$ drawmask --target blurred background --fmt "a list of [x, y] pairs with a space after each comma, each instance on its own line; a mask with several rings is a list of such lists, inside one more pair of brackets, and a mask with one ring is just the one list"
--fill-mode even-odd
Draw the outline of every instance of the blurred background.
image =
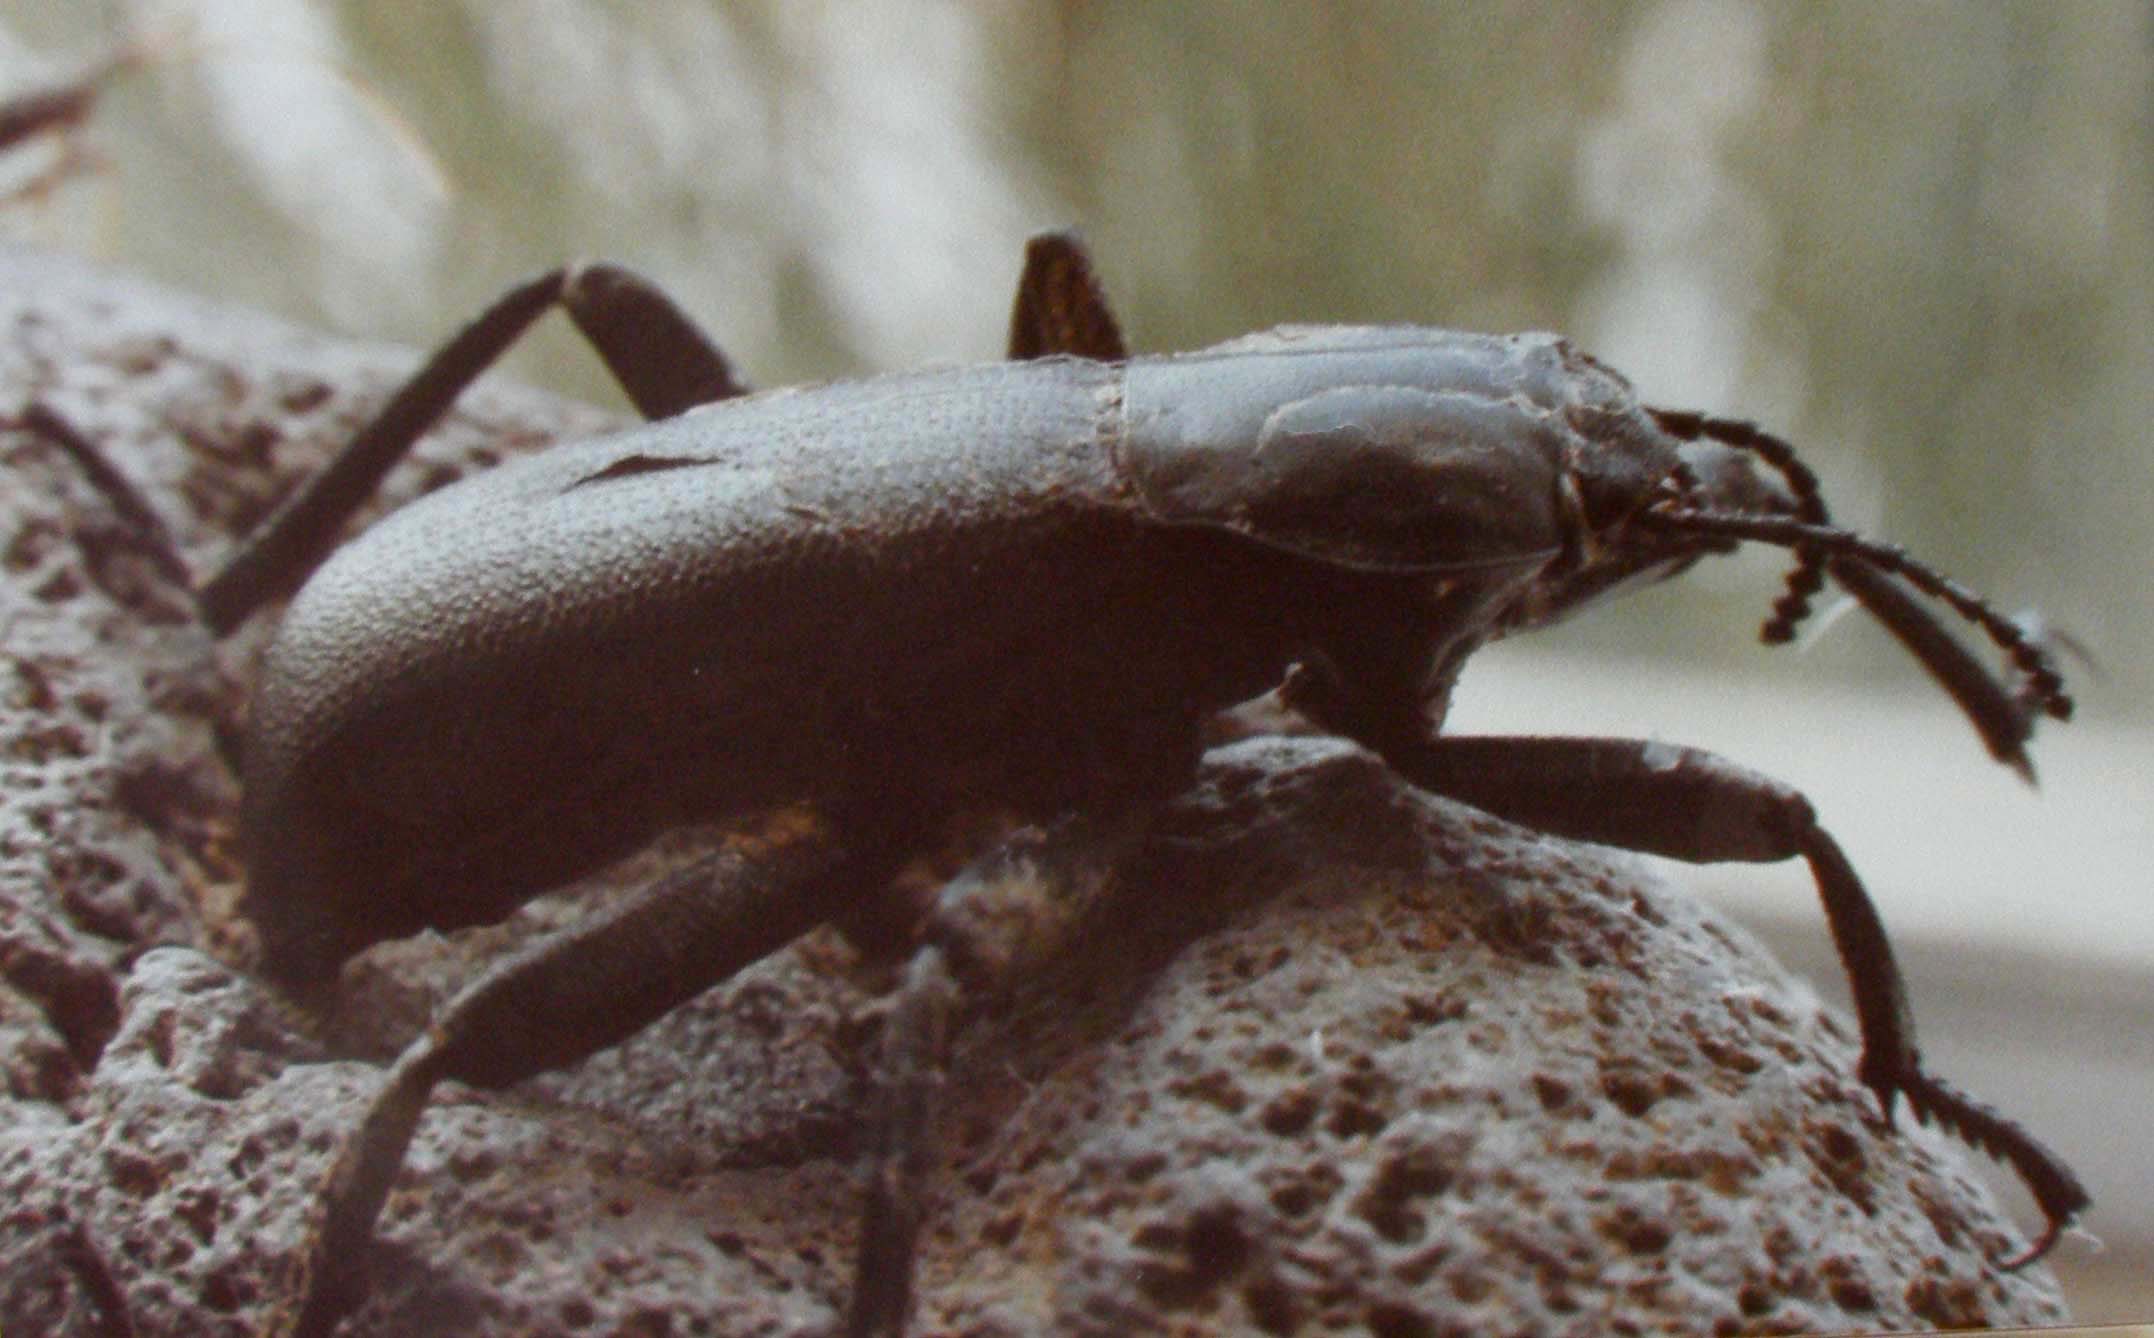
[[[69, 79], [110, 60], [86, 125], [0, 159], [0, 231], [343, 332], [432, 344], [519, 277], [580, 255], [623, 260], [660, 279], [763, 385], [998, 356], [1023, 237], [1040, 227], [1081, 226], [1137, 348], [1183, 349], [1286, 320], [1560, 329], [1630, 375], [1650, 401], [1756, 419], [1800, 445], [1843, 522], [1884, 534], [2070, 638], [2080, 718], [2037, 741], [2038, 792], [1990, 764], [1949, 705], [1881, 632], [1852, 617], [1776, 653], [1755, 643], [1782, 561], [1747, 554], [1473, 661], [1453, 727], [1635, 735], [1708, 745], [1807, 789], [1873, 888], [1901, 946], [1931, 1062], [2037, 1129], [2089, 1180], [2106, 1253], [2069, 1239], [2055, 1258], [2082, 1321], [2154, 1319], [2154, 1163], [2143, 1131], [2154, 1093], [2154, 6], [2142, 0], [1760, 4], [1737, 0], [1292, 6], [840, 4], [598, 0], [0, 0], [0, 97]], [[1844, 997], [1807, 879], [1793, 869], [1677, 873], [1730, 908], [1831, 998]], [[548, 328], [512, 361], [511, 374], [605, 402], [621, 402], [571, 336]], [[1999, 1191], [2031, 1223], [2025, 1196], [2004, 1176]]]

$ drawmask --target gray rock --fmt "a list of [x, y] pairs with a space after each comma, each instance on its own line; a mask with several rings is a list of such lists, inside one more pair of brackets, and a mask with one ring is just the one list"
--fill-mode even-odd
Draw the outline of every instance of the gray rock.
[[[1736, 1333], [2055, 1323], [2066, 1316], [2046, 1270], [2004, 1275], [1988, 1262], [2018, 1240], [1949, 1140], [1877, 1123], [1847, 1029], [1736, 932], [1624, 859], [1544, 839], [1401, 786], [1369, 755], [1332, 740], [1259, 738], [1224, 747], [1150, 842], [1112, 868], [1113, 908], [1084, 952], [987, 1009], [964, 1034], [944, 1125], [951, 1164], [923, 1246], [921, 1333]], [[477, 964], [697, 847], [695, 833], [488, 930], [384, 946], [348, 967], [335, 1017], [304, 1018], [249, 979], [232, 829], [236, 793], [215, 741], [237, 730], [259, 628], [217, 647], [195, 627], [156, 540], [46, 436], [0, 431], [0, 564], [11, 675], [0, 705], [0, 1332], [252, 1334], [280, 1299], [329, 1157], [380, 1077], [376, 1067]], [[422, 1125], [369, 1264], [375, 1287], [351, 1333], [788, 1333], [826, 1330], [847, 1286], [877, 968], [820, 933], [720, 987], [610, 1054], [500, 1094], [447, 1085]], [[409, 352], [354, 346], [38, 255], [0, 251], [0, 413], [36, 398], [74, 424], [141, 493], [187, 564], [202, 571], [410, 365]], [[402, 476], [397, 496], [606, 418], [508, 387], [481, 387]]]

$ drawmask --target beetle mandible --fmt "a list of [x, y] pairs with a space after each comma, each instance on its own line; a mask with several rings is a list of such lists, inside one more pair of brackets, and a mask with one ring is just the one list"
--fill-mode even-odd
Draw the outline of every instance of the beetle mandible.
[[[1864, 1046], [1859, 1071], [1889, 1116], [1898, 1098], [2014, 1167], [2049, 1220], [2012, 1266], [2040, 1257], [2088, 1201], [2062, 1160], [2015, 1124], [1922, 1068], [1900, 974], [1868, 894], [1801, 794], [1703, 752], [1617, 739], [1444, 737], [1440, 728], [1461, 663], [1484, 642], [1540, 626], [1628, 581], [1662, 578], [1749, 540], [1792, 549], [1797, 562], [1764, 635], [1784, 642], [1828, 574], [1878, 617], [1959, 704], [1996, 758], [2023, 771], [2034, 717], [2071, 710], [2045, 650], [1974, 595], [1896, 549], [1836, 527], [1793, 448], [1748, 423], [1642, 406], [1624, 378], [1552, 335], [1487, 336], [1416, 327], [1285, 327], [1189, 354], [1132, 358], [1076, 240], [1048, 233], [1029, 245], [1005, 363], [750, 394], [715, 347], [651, 285], [614, 266], [569, 266], [519, 286], [432, 357], [331, 465], [293, 496], [199, 595], [217, 633], [297, 588], [264, 664], [244, 759], [247, 913], [260, 930], [266, 974], [301, 995], [373, 941], [489, 920], [688, 821], [766, 814], [757, 839], [705, 860], [483, 975], [403, 1053], [331, 1171], [289, 1327], [325, 1333], [353, 1301], [371, 1228], [432, 1088], [443, 1077], [496, 1087], [603, 1049], [815, 925], [833, 920], [867, 941], [896, 927], [919, 942], [885, 1032], [893, 1094], [872, 1170], [849, 1331], [901, 1330], [933, 1133], [927, 1091], [953, 1001], [999, 958], [966, 914], [963, 876], [925, 909], [883, 890], [951, 822], [992, 803], [1033, 822], [1135, 822], [1189, 779], [1207, 718], [1279, 685], [1311, 721], [1365, 745], [1412, 783], [1548, 833], [1700, 862], [1806, 860], [1853, 986]], [[326, 558], [339, 528], [428, 424], [531, 322], [558, 305], [576, 321], [653, 425], [510, 462], [412, 503]], [[1952, 636], [1925, 597], [1979, 626], [2015, 666], [2000, 680]]]

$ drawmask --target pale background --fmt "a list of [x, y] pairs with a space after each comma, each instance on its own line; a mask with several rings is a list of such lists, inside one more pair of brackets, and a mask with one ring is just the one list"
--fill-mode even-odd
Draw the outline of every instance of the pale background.
[[[1040, 227], [1081, 224], [1137, 347], [1180, 349], [1279, 321], [1398, 321], [1567, 331], [1634, 378], [1653, 401], [1757, 418], [1801, 445], [1843, 520], [1900, 541], [2016, 610], [2036, 605], [2099, 665], [2075, 667], [2081, 719], [2038, 740], [2038, 793], [1991, 765], [1948, 705], [1884, 636], [1849, 617], [1799, 651], [1763, 652], [1753, 636], [1778, 580], [1772, 557], [1727, 561], [1473, 662], [1454, 721], [1461, 728], [1618, 733], [1705, 744], [1806, 788], [1871, 884], [1900, 943], [1934, 1064], [2029, 1122], [2088, 1177], [2107, 1254], [2069, 1240], [2057, 1257], [2083, 1321], [2154, 1317], [2154, 1161], [2144, 1134], [2154, 1102], [2154, 449], [2154, 6], [2135, 0], [1770, 4], [1673, 0], [1601, 4], [720, 5], [710, 0], [173, 0], [0, 0], [0, 96], [68, 76], [137, 33], [151, 55], [114, 80], [79, 145], [102, 164], [41, 197], [0, 204], [0, 229], [343, 331], [431, 343], [518, 277], [582, 254], [628, 261], [663, 281], [762, 385], [997, 355], [1022, 237]], [[1799, 872], [1686, 873], [1834, 993], [1838, 972]], [[551, 330], [515, 362], [515, 373], [597, 398], [611, 393], [574, 340]], [[52, 163], [43, 144], [0, 158], [0, 192]]]

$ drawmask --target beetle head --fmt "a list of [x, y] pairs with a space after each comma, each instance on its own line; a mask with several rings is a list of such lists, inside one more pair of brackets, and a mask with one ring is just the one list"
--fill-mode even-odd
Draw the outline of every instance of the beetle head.
[[1557, 481], [1565, 516], [1566, 552], [1546, 567], [1504, 615], [1505, 630], [1543, 626], [1618, 588], [1666, 579], [1685, 571], [1703, 555], [1733, 551], [1737, 541], [1721, 536], [1681, 534], [1638, 522], [1651, 508], [1671, 506], [1735, 515], [1792, 518], [1803, 514], [1803, 496], [1770, 470], [1760, 469], [1757, 455], [1715, 439], [1673, 440], [1656, 425], [1654, 413], [1629, 404], [1585, 424], [1590, 441], [1619, 444], [1592, 467], [1561, 475]]

